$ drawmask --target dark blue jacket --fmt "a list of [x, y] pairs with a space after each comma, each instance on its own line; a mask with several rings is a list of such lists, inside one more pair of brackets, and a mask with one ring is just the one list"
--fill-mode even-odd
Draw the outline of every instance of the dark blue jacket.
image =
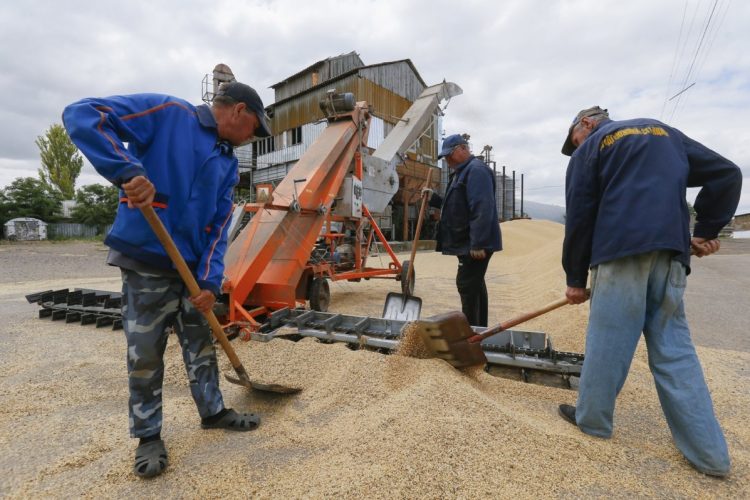
[[430, 201], [431, 206], [441, 208], [440, 224], [438, 229], [436, 250], [448, 255], [468, 255], [471, 249], [483, 249], [490, 252], [502, 250], [500, 230], [495, 199], [495, 180], [492, 170], [478, 158], [472, 156], [464, 163], [456, 167], [450, 177], [448, 186], [444, 198], [434, 193]]
[[566, 220], [563, 260], [568, 286], [585, 287], [589, 267], [624, 257], [659, 250], [672, 250], [677, 259], [689, 267], [690, 245], [689, 216], [685, 188], [702, 186], [694, 205], [697, 215], [694, 237], [715, 238], [723, 226], [730, 221], [739, 202], [742, 179], [741, 171], [736, 165], [675, 129], [653, 119], [634, 119], [625, 121], [602, 120], [571, 157], [566, 174]]
[[[228, 226], [233, 207], [232, 190], [238, 180], [238, 164], [229, 145], [218, 140], [216, 124], [210, 109], [204, 105], [196, 107], [176, 97], [154, 94], [135, 95], [85, 99], [65, 107], [62, 120], [72, 140], [100, 174], [117, 186], [135, 176], [144, 175], [154, 184], [157, 191], [153, 206], [188, 265], [193, 271], [201, 288], [219, 293], [223, 275]], [[125, 195], [121, 190], [121, 202], [113, 226], [104, 243], [131, 258], [158, 269], [174, 269], [163, 247], [138, 209], [129, 209]]]

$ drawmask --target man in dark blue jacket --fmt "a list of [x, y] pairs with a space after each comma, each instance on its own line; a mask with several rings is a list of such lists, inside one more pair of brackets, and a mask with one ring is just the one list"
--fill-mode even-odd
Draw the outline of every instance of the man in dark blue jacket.
[[[566, 220], [563, 260], [568, 286], [566, 294], [571, 304], [584, 302], [589, 267], [591, 271], [591, 308], [577, 406], [560, 405], [560, 415], [588, 434], [605, 438], [611, 437], [616, 397], [625, 381], [641, 332], [645, 338], [650, 366], [665, 417], [677, 447], [698, 471], [723, 478], [730, 472], [730, 460], [724, 436], [718, 422], [688, 328], [683, 301], [691, 251], [700, 258], [719, 250], [718, 232], [731, 220], [739, 201], [742, 179], [738, 166], [671, 127], [653, 119], [610, 120], [607, 110], [597, 107], [581, 110], [571, 125], [562, 152], [571, 157], [566, 174]], [[691, 240], [686, 187], [701, 187], [694, 204], [697, 217]]]
[[[143, 94], [84, 99], [65, 108], [63, 120], [70, 137], [99, 173], [121, 189], [120, 204], [114, 224], [105, 241], [110, 248], [108, 263], [121, 268], [123, 284], [123, 325], [128, 345], [127, 356], [130, 395], [129, 417], [131, 437], [141, 438], [136, 451], [134, 473], [143, 478], [160, 474], [167, 467], [167, 452], [160, 435], [162, 424], [162, 386], [164, 370], [163, 356], [167, 343], [166, 327], [173, 326], [182, 348], [192, 395], [200, 414], [202, 427], [249, 431], [260, 424], [257, 416], [225, 408], [219, 386], [216, 356], [208, 324], [201, 313], [212, 309], [222, 281], [228, 227], [233, 205], [233, 189], [238, 180], [238, 164], [232, 149], [256, 136], [263, 137], [270, 134], [261, 99], [251, 87], [233, 81], [218, 89], [212, 107], [203, 105], [196, 107], [178, 98], [156, 94]], [[194, 274], [202, 292], [192, 299], [164, 249], [138, 208], [152, 205]]]
[[444, 198], [433, 192], [430, 200], [430, 206], [442, 208], [438, 229], [436, 250], [445, 255], [456, 255], [459, 261], [456, 283], [462, 304], [462, 310], [471, 325], [488, 326], [488, 296], [484, 277], [492, 254], [502, 249], [500, 230], [495, 200], [495, 180], [492, 170], [483, 162], [471, 154], [467, 140], [459, 134], [445, 137], [439, 157], [444, 158], [450, 170], [448, 184]]

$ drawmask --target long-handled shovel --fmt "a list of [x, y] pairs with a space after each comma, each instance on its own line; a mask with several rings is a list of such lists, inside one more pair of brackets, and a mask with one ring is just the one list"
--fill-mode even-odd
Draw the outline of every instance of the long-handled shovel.
[[453, 366], [459, 368], [484, 364], [488, 361], [479, 343], [486, 338], [558, 308], [568, 303], [567, 298], [562, 298], [537, 310], [526, 313], [490, 328], [478, 334], [473, 331], [463, 312], [456, 311], [434, 316], [426, 320], [418, 321], [416, 331], [427, 348], [434, 356], [445, 360]]
[[[428, 192], [422, 193], [422, 199], [413, 241], [405, 279], [402, 286], [403, 294], [399, 294], [395, 292], [391, 292], [387, 294], [382, 317], [388, 319], [411, 321], [418, 319], [421, 311], [422, 302], [421, 298], [411, 295], [411, 277], [414, 272], [414, 262], [416, 254], [417, 245], [421, 229], [428, 198]], [[427, 173], [425, 187], [429, 187], [432, 172], [431, 168]]]
[[[213, 311], [202, 312], [207, 320], [214, 336], [220, 343], [231, 363], [238, 377], [236, 378], [225, 375], [226, 380], [236, 384], [263, 391], [281, 393], [292, 393], [299, 392], [302, 388], [289, 387], [277, 384], [265, 384], [253, 381], [249, 377], [224, 332]], [[187, 287], [191, 298], [200, 295], [200, 289], [195, 279], [169, 234], [151, 206], [151, 205], [139, 208], [165, 249]]]

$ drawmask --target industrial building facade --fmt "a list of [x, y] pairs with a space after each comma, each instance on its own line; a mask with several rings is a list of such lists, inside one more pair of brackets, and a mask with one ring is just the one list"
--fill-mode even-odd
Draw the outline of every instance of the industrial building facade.
[[[274, 135], [235, 150], [240, 164], [240, 189], [244, 196], [252, 198], [259, 186], [277, 184], [328, 125], [318, 103], [330, 92], [342, 93], [351, 92], [357, 101], [365, 101], [370, 105], [372, 117], [367, 138], [368, 147], [374, 149], [379, 146], [401, 117], [427, 86], [410, 60], [406, 59], [366, 66], [357, 53], [352, 52], [321, 60], [273, 85], [275, 102], [266, 108]], [[433, 168], [433, 187], [439, 187], [440, 174], [437, 170], [438, 132], [437, 114], [431, 125], [407, 153], [402, 164], [398, 168], [400, 188], [393, 200], [393, 212], [380, 214], [381, 228], [394, 239], [410, 239], [413, 230], [416, 204], [428, 169]], [[204, 101], [212, 100], [214, 87], [224, 81], [232, 81], [234, 77], [225, 65], [219, 65], [214, 69], [213, 80], [204, 79]], [[390, 226], [395, 221], [397, 232]]]
[[[274, 91], [274, 103], [266, 107], [273, 135], [236, 149], [240, 170], [240, 183], [237, 189], [243, 199], [251, 200], [282, 180], [303, 154], [328, 125], [318, 103], [331, 92], [354, 94], [356, 101], [365, 101], [370, 105], [372, 117], [368, 133], [367, 144], [373, 150], [379, 146], [398, 121], [427, 86], [409, 59], [366, 65], [355, 51], [321, 60], [271, 86]], [[433, 169], [431, 186], [441, 192], [447, 184], [447, 168], [440, 169], [437, 157], [439, 142], [439, 112], [428, 128], [420, 138], [407, 152], [397, 170], [399, 177], [399, 189], [386, 211], [376, 215], [382, 230], [392, 239], [408, 240], [412, 239], [417, 216], [420, 193], [429, 169]], [[204, 78], [203, 99], [208, 102], [212, 101], [214, 90], [221, 82], [235, 80], [231, 71], [226, 65], [218, 64], [211, 77]], [[513, 186], [496, 171], [498, 210], [501, 219], [508, 209], [503, 210], [503, 201]], [[429, 221], [423, 229], [421, 238], [432, 237], [432, 226]]]

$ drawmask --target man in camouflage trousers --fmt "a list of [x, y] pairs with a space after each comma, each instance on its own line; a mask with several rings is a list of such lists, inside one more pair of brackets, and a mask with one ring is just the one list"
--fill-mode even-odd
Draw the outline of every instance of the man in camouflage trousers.
[[[261, 100], [252, 87], [233, 81], [217, 89], [212, 106], [194, 106], [183, 100], [168, 95], [146, 94], [84, 99], [65, 108], [62, 119], [71, 138], [100, 174], [121, 189], [120, 203], [114, 225], [104, 241], [110, 248], [107, 263], [121, 268], [123, 283], [123, 324], [126, 338], [130, 396], [129, 407], [130, 436], [140, 439], [135, 455], [134, 473], [141, 477], [152, 477], [162, 473], [167, 465], [167, 452], [161, 436], [162, 412], [163, 357], [168, 339], [168, 327], [173, 327], [181, 345], [191, 391], [204, 429], [253, 430], [261, 420], [253, 413], [241, 413], [225, 408], [219, 386], [217, 361], [209, 326], [202, 314], [212, 309], [222, 284], [228, 225], [233, 209], [233, 189], [239, 178], [237, 161], [232, 149], [256, 137], [267, 137], [270, 133]], [[153, 206], [202, 290], [197, 296], [191, 297], [160, 242], [138, 208]]]
[[187, 293], [185, 285], [177, 278], [122, 269], [122, 302], [123, 324], [126, 328], [128, 354], [127, 358], [130, 390], [130, 428], [145, 435], [159, 434], [162, 426], [162, 408], [161, 395], [164, 366], [161, 360], [167, 344], [167, 336], [162, 334], [169, 326], [173, 327], [182, 347], [184, 360], [187, 369], [191, 393], [201, 418], [207, 418], [220, 412], [224, 407], [221, 393], [217, 390], [218, 382], [215, 351], [210, 336], [206, 335], [207, 323], [205, 318], [188, 300], [183, 300]]

